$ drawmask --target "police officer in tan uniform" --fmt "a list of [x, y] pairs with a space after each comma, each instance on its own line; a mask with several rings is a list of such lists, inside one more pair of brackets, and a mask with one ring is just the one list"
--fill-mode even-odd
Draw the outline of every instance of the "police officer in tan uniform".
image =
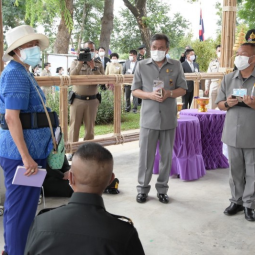
[[[72, 90], [75, 94], [73, 102], [70, 107], [70, 123], [69, 138], [69, 142], [77, 142], [79, 138], [79, 133], [81, 124], [84, 123], [85, 127], [85, 133], [84, 140], [90, 140], [94, 139], [94, 127], [99, 104], [98, 96], [98, 88], [96, 85], [76, 86], [74, 85]], [[84, 48], [90, 48], [92, 60], [85, 63], [82, 61], [75, 60], [71, 63], [70, 70], [70, 75], [104, 75], [104, 69], [100, 60], [96, 59], [94, 61], [95, 48], [95, 44], [91, 41], [89, 41], [84, 44]]]
[[[210, 100], [208, 108], [210, 109], [214, 109], [218, 106], [215, 103], [215, 101], [217, 97], [217, 91], [219, 87], [219, 79], [209, 79], [211, 80], [206, 80], [205, 85], [205, 95], [209, 95]], [[212, 60], [209, 65], [207, 72], [208, 73], [215, 72], [219, 72], [220, 63], [221, 49], [221, 45], [218, 45], [216, 48], [217, 59]]]

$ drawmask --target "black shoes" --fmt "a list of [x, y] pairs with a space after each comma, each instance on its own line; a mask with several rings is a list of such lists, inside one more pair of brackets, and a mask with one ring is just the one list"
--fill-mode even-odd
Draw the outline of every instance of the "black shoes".
[[144, 193], [138, 193], [137, 198], [136, 196], [136, 201], [139, 203], [145, 203], [147, 199], [147, 195]]
[[105, 188], [107, 189], [104, 190], [104, 193], [109, 194], [118, 194], [120, 193], [118, 189], [119, 183], [119, 181], [116, 177], [109, 186]]
[[167, 194], [157, 194], [158, 197], [160, 202], [163, 203], [168, 203], [169, 202], [169, 198]]
[[234, 215], [239, 212], [243, 210], [245, 208], [241, 205], [236, 204], [232, 202], [231, 202], [230, 206], [225, 209], [224, 214], [230, 216]]
[[249, 221], [255, 221], [254, 209], [249, 208], [245, 207], [244, 206], [245, 219]]
[[136, 114], [137, 113], [137, 109], [133, 109], [132, 112]]

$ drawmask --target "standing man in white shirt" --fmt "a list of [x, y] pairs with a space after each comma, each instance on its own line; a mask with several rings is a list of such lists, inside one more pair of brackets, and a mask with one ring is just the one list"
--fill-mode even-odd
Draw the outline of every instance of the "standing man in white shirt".
[[[219, 85], [219, 79], [210, 79], [205, 81], [205, 95], [209, 95], [210, 100], [209, 105], [209, 109], [214, 109], [218, 106], [215, 103], [217, 97], [217, 93]], [[220, 63], [221, 51], [221, 45], [216, 46], [216, 50], [217, 58], [211, 61], [208, 68], [207, 73], [215, 72], [219, 72]]]
[[[128, 61], [127, 59], [123, 68], [123, 74], [134, 74], [137, 63], [137, 51], [135, 50], [130, 50], [129, 54], [129, 58]], [[131, 84], [125, 84], [125, 89], [126, 105], [125, 110], [126, 112], [130, 112], [131, 108], [131, 104], [130, 100], [131, 94]], [[138, 98], [133, 96], [133, 113], [137, 113], [138, 99]]]
[[[199, 67], [197, 63], [193, 61], [195, 60], [195, 53], [193, 49], [187, 49], [186, 52], [186, 61], [183, 62], [182, 65], [184, 73], [188, 73], [199, 72]], [[191, 107], [193, 99], [194, 93], [194, 81], [187, 81], [188, 89], [185, 95], [183, 96], [182, 97], [183, 109], [187, 109]]]
[[105, 48], [103, 47], [99, 47], [98, 52], [99, 57], [95, 58], [99, 60], [100, 60], [104, 68], [105, 71], [106, 67], [106, 66], [109, 61], [110, 63], [110, 59], [107, 57], [105, 57], [106, 53], [105, 52]]

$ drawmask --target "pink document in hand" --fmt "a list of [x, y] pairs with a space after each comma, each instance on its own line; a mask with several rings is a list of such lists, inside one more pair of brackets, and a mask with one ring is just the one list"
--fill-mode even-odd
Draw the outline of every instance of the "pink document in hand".
[[12, 183], [13, 184], [18, 185], [29, 186], [38, 187], [42, 187], [43, 182], [47, 173], [45, 169], [38, 169], [38, 173], [36, 175], [26, 176], [24, 175], [26, 171], [26, 168], [23, 166], [18, 166], [15, 173]]

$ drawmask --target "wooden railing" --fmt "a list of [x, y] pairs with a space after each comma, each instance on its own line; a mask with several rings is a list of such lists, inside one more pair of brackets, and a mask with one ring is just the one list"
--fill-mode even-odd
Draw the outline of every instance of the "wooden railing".
[[[40, 87], [41, 86], [50, 87], [54, 85], [60, 87], [60, 124], [62, 128], [64, 135], [66, 147], [66, 152], [69, 153], [75, 152], [81, 144], [88, 142], [89, 141], [73, 142], [69, 142], [68, 139], [68, 100], [67, 102], [68, 87], [72, 85], [81, 86], [103, 84], [114, 84], [114, 136], [100, 139], [94, 139], [93, 142], [97, 142], [104, 146], [112, 145], [129, 142], [136, 141], [139, 139], [139, 132], [132, 133], [123, 135], [121, 132], [121, 84], [132, 83], [133, 75], [83, 75], [73, 75], [71, 76], [67, 76], [35, 77]], [[185, 73], [186, 80], [194, 80], [194, 97], [199, 95], [199, 84], [201, 80], [208, 79], [219, 79], [221, 80], [226, 73], [224, 72], [220, 72], [216, 73]], [[196, 102], [194, 102], [194, 108], [198, 108]]]

